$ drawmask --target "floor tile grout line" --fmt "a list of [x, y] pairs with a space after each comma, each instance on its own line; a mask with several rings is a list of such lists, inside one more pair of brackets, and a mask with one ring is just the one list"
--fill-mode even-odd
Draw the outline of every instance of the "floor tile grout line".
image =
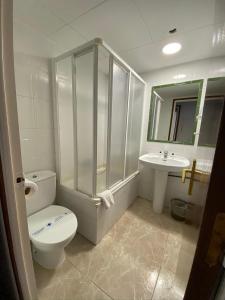
[[101, 287], [96, 284], [93, 280], [83, 273], [83, 271], [79, 270], [74, 264], [70, 258], [71, 257], [67, 256], [67, 259], [74, 268], [81, 273], [82, 276], [89, 282], [93, 284], [99, 289], [106, 295], [111, 299], [114, 300], [111, 295], [110, 295]]
[[153, 299], [155, 292], [158, 281], [162, 267], [163, 266], [160, 266], [158, 274], [155, 285], [153, 291], [152, 295], [151, 300], [153, 300]]
[[102, 287], [98, 286], [95, 282], [91, 280], [92, 283], [105, 294], [111, 299], [114, 300], [114, 298], [112, 298], [112, 296], [107, 293]]

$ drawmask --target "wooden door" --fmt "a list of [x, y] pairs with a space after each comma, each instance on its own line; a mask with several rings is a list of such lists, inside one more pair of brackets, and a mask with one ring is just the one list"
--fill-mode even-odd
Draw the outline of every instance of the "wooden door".
[[217, 143], [214, 159], [212, 171], [210, 179], [203, 218], [201, 226], [199, 238], [195, 255], [189, 280], [184, 298], [184, 300], [203, 300], [214, 299], [216, 292], [223, 270], [222, 264], [225, 252], [225, 108], [224, 106], [221, 121], [220, 130]]

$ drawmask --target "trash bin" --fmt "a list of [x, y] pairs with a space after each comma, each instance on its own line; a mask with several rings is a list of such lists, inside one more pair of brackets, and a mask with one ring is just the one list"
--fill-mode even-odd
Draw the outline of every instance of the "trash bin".
[[188, 208], [188, 203], [186, 201], [179, 199], [174, 198], [176, 199], [171, 199], [171, 216], [175, 219], [179, 221], [185, 221], [186, 217], [186, 213]]

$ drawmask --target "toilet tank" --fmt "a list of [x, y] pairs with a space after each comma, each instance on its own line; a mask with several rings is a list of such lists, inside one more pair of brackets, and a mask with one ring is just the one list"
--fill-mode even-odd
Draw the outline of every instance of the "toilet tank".
[[42, 170], [44, 171], [38, 171], [26, 174], [25, 173], [25, 178], [26, 178], [34, 182], [38, 185], [38, 191], [32, 195], [27, 199], [26, 200], [26, 205], [27, 215], [30, 215], [48, 206], [53, 204], [55, 199], [56, 193], [56, 173], [46, 170]]

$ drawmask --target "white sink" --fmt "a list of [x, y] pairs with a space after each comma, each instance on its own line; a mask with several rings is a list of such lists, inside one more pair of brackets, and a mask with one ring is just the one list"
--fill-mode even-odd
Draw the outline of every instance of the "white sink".
[[178, 172], [182, 170], [183, 168], [187, 168], [190, 164], [189, 160], [184, 157], [176, 155], [170, 156], [165, 160], [163, 160], [163, 158], [162, 154], [154, 153], [148, 153], [150, 154], [146, 154], [140, 157], [139, 160], [145, 164], [147, 164], [152, 168], [159, 170], [170, 172]]
[[184, 157], [176, 155], [169, 155], [165, 161], [163, 158], [163, 154], [154, 153], [150, 153], [144, 155], [139, 158], [140, 162], [150, 168], [154, 169], [154, 183], [153, 204], [153, 208], [155, 212], [160, 213], [162, 212], [164, 203], [166, 189], [168, 176], [168, 172], [177, 172], [181, 171], [185, 168], [189, 167], [190, 163], [188, 159]]

